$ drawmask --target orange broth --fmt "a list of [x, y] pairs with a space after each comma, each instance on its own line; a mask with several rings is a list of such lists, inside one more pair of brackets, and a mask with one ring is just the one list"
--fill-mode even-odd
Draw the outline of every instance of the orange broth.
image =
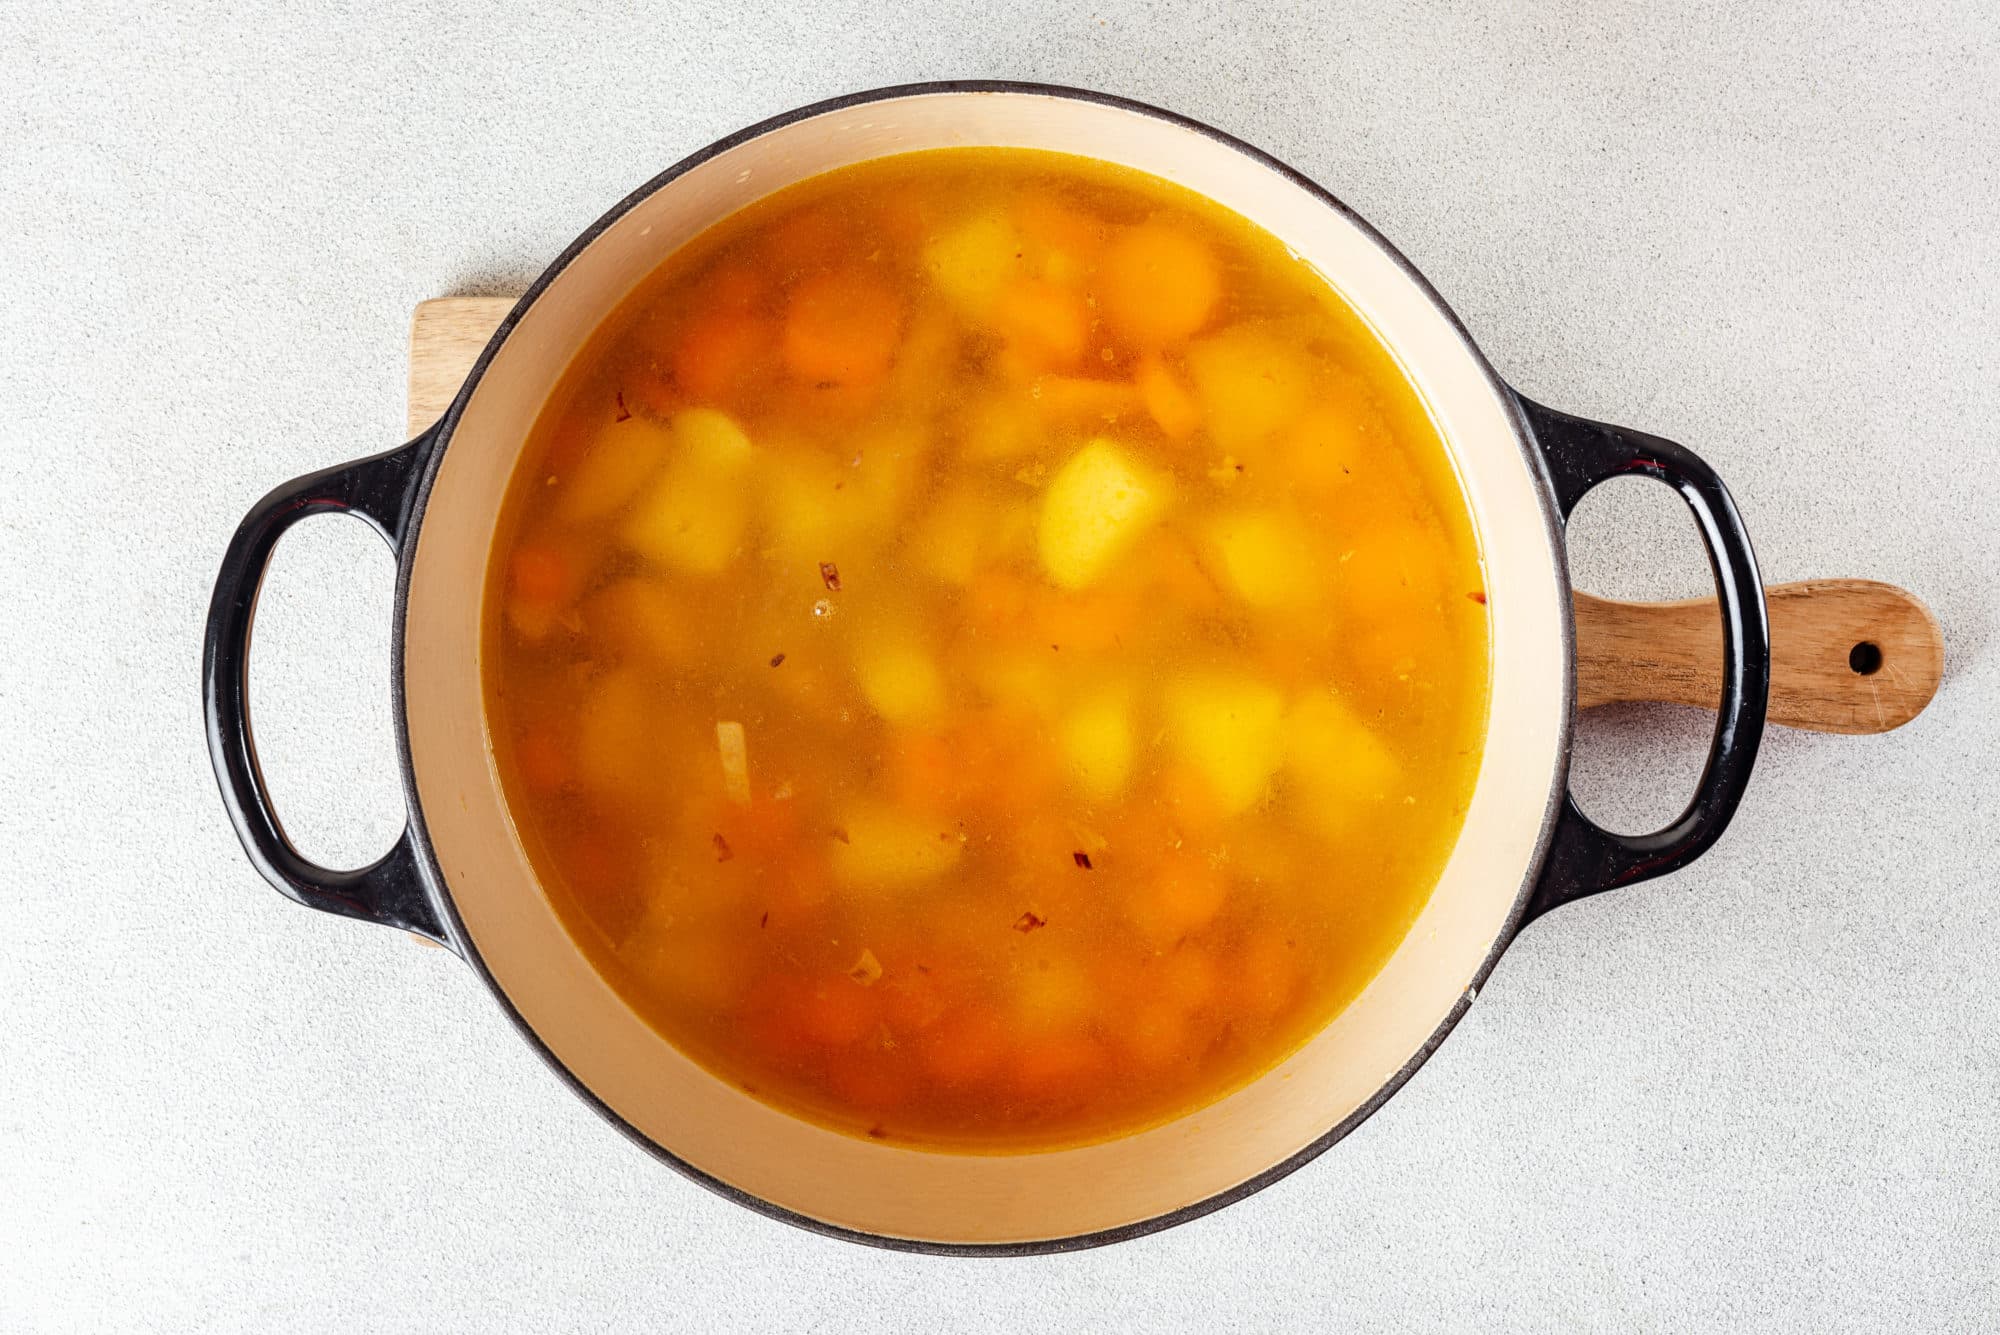
[[664, 262], [597, 331], [537, 420], [505, 503], [486, 590], [483, 668], [491, 742], [520, 840], [575, 941], [623, 998], [691, 1059], [775, 1106], [851, 1134], [958, 1150], [1034, 1150], [1121, 1135], [1204, 1106], [1274, 1065], [1349, 1004], [1397, 947], [1441, 874], [1471, 795], [1487, 710], [1488, 632], [1478, 548], [1449, 458], [1415, 391], [1385, 348], [1323, 278], [1246, 220], [1164, 181], [1084, 159], [1022, 150], [961, 149], [905, 155], [839, 170], [780, 191], [718, 224]]

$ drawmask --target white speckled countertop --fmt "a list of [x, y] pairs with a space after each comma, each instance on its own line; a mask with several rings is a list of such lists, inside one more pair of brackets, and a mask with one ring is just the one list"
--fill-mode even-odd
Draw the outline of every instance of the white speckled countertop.
[[[0, 18], [0, 576], [6, 607], [0, 702], [0, 1329], [39, 1330], [1099, 1329], [1993, 1329], [2000, 1326], [2000, 666], [1996, 666], [2000, 428], [2000, 10], [1983, 1], [1660, 7], [1570, 0], [1414, 5], [936, 4], [496, 5], [216, 7], [18, 0]], [[1684, 440], [1730, 480], [1771, 580], [1858, 574], [1904, 583], [1930, 600], [1949, 636], [1948, 680], [1922, 719], [1877, 739], [1773, 732], [1739, 819], [1719, 848], [1681, 875], [1567, 908], [1522, 937], [1446, 1047], [1388, 1107], [1323, 1159], [1248, 1202], [1164, 1235], [1075, 1257], [973, 1263], [876, 1253], [781, 1227], [707, 1194], [637, 1153], [549, 1076], [458, 962], [392, 933], [301, 911], [262, 886], [225, 825], [201, 742], [195, 665], [209, 584], [229, 529], [270, 484], [397, 440], [408, 313], [425, 296], [515, 290], [607, 205], [680, 155], [755, 119], [828, 94], [911, 79], [978, 75], [1091, 85], [1167, 105], [1257, 142], [1326, 184], [1398, 243], [1455, 306], [1504, 374], [1543, 401]], [[288, 820], [309, 851], [352, 863], [386, 845], [399, 823], [386, 701], [389, 559], [361, 525], [315, 520], [285, 545], [261, 622], [256, 687], [266, 758]], [[1629, 709], [1586, 721], [1577, 781], [1593, 811], [1631, 827], [1666, 814], [1691, 786], [1706, 722], [1692, 711]], [[1580, 582], [1620, 595], [1690, 594], [1706, 581], [1690, 528], [1663, 490], [1600, 491], [1576, 531]]]

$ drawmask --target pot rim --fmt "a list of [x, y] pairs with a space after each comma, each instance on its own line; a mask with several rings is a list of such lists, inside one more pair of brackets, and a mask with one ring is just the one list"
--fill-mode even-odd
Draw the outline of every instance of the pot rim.
[[1534, 478], [1537, 505], [1564, 590], [1570, 586], [1562, 517], [1554, 482], [1517, 396], [1495, 371], [1460, 319], [1418, 269], [1375, 228], [1317, 182], [1270, 154], [1216, 127], [1144, 102], [1088, 89], [1032, 81], [946, 80], [891, 85], [825, 99], [758, 121], [682, 158], [621, 199], [575, 238], [533, 281], [493, 333], [441, 421], [422, 436], [424, 455], [405, 518], [392, 613], [391, 686], [399, 765], [416, 865], [457, 952], [470, 966], [524, 1039], [572, 1091], [640, 1148], [714, 1193], [767, 1217], [817, 1234], [894, 1251], [947, 1256], [1022, 1256], [1079, 1251], [1135, 1239], [1191, 1221], [1249, 1197], [1304, 1166], [1340, 1141], [1398, 1092], [1449, 1036], [1526, 920], [1565, 801], [1575, 710], [1575, 625], [1567, 596], [1561, 600], [1561, 702], [1555, 764], [1534, 845], [1505, 918], [1467, 986], [1415, 1053], [1360, 1105], [1319, 1137], [1284, 1159], [1220, 1192], [1164, 1213], [1115, 1227], [1062, 1237], [989, 1243], [942, 1242], [856, 1230], [792, 1210], [707, 1173], [635, 1127], [572, 1072], [520, 1012], [479, 953], [454, 901], [426, 823], [417, 784], [407, 716], [404, 651], [410, 588], [421, 526], [442, 461], [461, 417], [494, 357], [530, 308], [602, 234], [637, 206], [698, 166], [753, 139], [805, 120], [875, 102], [947, 94], [1012, 94], [1076, 100], [1140, 114], [1210, 139], [1274, 172], [1347, 220], [1385, 254], [1448, 325], [1499, 399], [1522, 460]]

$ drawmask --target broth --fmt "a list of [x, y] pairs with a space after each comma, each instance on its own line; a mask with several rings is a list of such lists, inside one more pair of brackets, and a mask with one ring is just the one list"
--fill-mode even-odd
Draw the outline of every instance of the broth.
[[729, 217], [665, 261], [595, 333], [537, 420], [508, 492], [489, 569], [482, 663], [491, 744], [518, 835], [550, 899], [593, 966], [663, 1036], [714, 1073], [799, 1116], [857, 1135], [957, 1150], [1041, 1149], [1124, 1134], [1208, 1104], [1279, 1061], [1356, 997], [1402, 939], [1442, 871], [1470, 799], [1486, 720], [1489, 636], [1476, 540], [1443, 443], [1395, 360], [1322, 278], [1238, 215], [1160, 180], [1082, 158], [1013, 149], [950, 149], [882, 159], [804, 181]]

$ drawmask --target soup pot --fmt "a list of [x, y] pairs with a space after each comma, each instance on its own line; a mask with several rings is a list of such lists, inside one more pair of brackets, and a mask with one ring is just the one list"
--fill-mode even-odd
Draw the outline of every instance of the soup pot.
[[[613, 208], [543, 272], [496, 331], [444, 418], [408, 445], [280, 485], [248, 514], [226, 551], [205, 630], [204, 689], [208, 741], [226, 808], [255, 867], [300, 904], [415, 932], [459, 954], [563, 1080], [646, 1150], [712, 1189], [776, 1218], [857, 1241], [932, 1252], [1036, 1252], [1088, 1247], [1161, 1229], [1239, 1200], [1315, 1158], [1385, 1102], [1444, 1039], [1523, 925], [1569, 901], [1675, 870], [1703, 853], [1724, 830], [1745, 789], [1763, 728], [1769, 670], [1767, 611], [1749, 539], [1722, 481], [1686, 448], [1647, 434], [1582, 420], [1534, 403], [1502, 383], [1449, 308], [1398, 251], [1324, 189], [1257, 149], [1187, 118], [1103, 94], [1038, 85], [976, 82], [900, 86], [822, 102], [745, 129], [675, 165]], [[625, 1005], [571, 941], [522, 852], [490, 754], [480, 683], [482, 579], [508, 479], [538, 411], [587, 337], [637, 283], [684, 242], [752, 201], [809, 176], [888, 154], [965, 145], [1016, 146], [1084, 155], [1148, 172], [1210, 197], [1274, 234], [1330, 281], [1391, 350], [1427, 405], [1453, 460], [1482, 547], [1491, 631], [1491, 711], [1483, 758], [1461, 834], [1431, 898], [1399, 947], [1356, 1001], [1277, 1067], [1202, 1110], [1120, 1139], [1048, 1152], [973, 1155], [851, 1138], [777, 1111], [694, 1064]], [[1582, 495], [1601, 480], [1633, 473], [1675, 487], [1696, 518], [1718, 588], [1726, 671], [1711, 750], [1692, 805], [1668, 827], [1638, 838], [1609, 833], [1586, 819], [1566, 790], [1574, 708], [1574, 648], [1563, 524]], [[347, 513], [373, 524], [397, 554], [392, 683], [407, 827], [391, 851], [368, 867], [334, 872], [303, 858], [284, 836], [259, 772], [245, 699], [248, 644], [261, 579], [277, 538], [301, 517]]]

